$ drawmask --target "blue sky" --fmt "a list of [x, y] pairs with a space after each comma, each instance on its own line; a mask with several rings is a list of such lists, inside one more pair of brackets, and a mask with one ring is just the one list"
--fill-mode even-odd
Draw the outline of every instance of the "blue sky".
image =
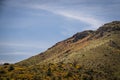
[[17, 62], [35, 55], [38, 54], [43, 51], [50, 47], [59, 41], [63, 40], [69, 37], [78, 32], [85, 30], [93, 29], [94, 30], [101, 26], [102, 25], [107, 22], [110, 22], [116, 20], [120, 20], [120, 0], [0, 0], [0, 63], [8, 62], [13, 63]]

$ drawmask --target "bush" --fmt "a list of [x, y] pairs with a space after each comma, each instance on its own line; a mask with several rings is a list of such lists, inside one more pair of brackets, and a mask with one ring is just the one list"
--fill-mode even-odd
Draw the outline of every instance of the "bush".
[[51, 68], [49, 68], [47, 72], [47, 76], [51, 76]]
[[0, 74], [4, 74], [5, 72], [5, 70], [0, 70]]
[[14, 70], [14, 66], [12, 65], [10, 65], [8, 69], [8, 71], [10, 71]]
[[2, 65], [9, 65], [9, 63], [5, 63]]

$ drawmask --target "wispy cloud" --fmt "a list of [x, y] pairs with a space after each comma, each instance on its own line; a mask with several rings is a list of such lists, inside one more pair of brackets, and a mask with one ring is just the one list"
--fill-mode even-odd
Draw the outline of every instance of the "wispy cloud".
[[[28, 1], [24, 2], [19, 2], [19, 3], [15, 1], [13, 2], [17, 5], [13, 5], [13, 6], [17, 6], [27, 8], [39, 10], [43, 10], [47, 11], [56, 15], [59, 15], [69, 19], [77, 20], [81, 22], [83, 22], [90, 25], [91, 27], [95, 28], [100, 26], [100, 25], [104, 22], [99, 19], [95, 17], [97, 16], [93, 14], [94, 15], [88, 14], [90, 13], [86, 11], [90, 9], [90, 6], [86, 7], [87, 6], [82, 6], [79, 4], [87, 2], [87, 0], [85, 1], [81, 0], [81, 1], [76, 0], [78, 1], [71, 1], [71, 2], [67, 0], [68, 1], [63, 1], [61, 0], [57, 2], [55, 1], [56, 2], [50, 1], [37, 1], [32, 3], [31, 0], [29, 3]], [[98, 11], [99, 7], [95, 6], [91, 8], [94, 9], [94, 12], [95, 10]], [[34, 15], [36, 14], [38, 17], [40, 13], [33, 13], [32, 12], [32, 16], [34, 14]], [[75, 4], [73, 5], [69, 5], [69, 7], [64, 4], [64, 3], [69, 4]], [[95, 2], [94, 0], [93, 2]], [[74, 8], [78, 8], [76, 9]], [[98, 8], [95, 8], [96, 7]], [[73, 9], [70, 9], [71, 8]], [[79, 11], [78, 9], [79, 8]]]
[[[12, 42], [0, 42], [0, 48], [1, 46], [0, 52], [1, 54], [0, 55], [3, 54], [1, 55], [5, 54], [3, 55], [13, 54], [18, 55], [16, 54], [21, 55], [27, 55], [36, 54], [45, 50], [51, 46], [52, 44], [45, 42], [39, 41], [41, 42], [29, 42], [31, 43], [25, 42], [20, 42], [22, 43], [18, 42], [20, 43]], [[30, 50], [31, 49], [33, 50]]]
[[82, 22], [84, 22], [88, 24], [92, 27], [95, 28], [101, 25], [103, 22], [93, 17], [95, 17], [95, 16], [84, 13], [81, 13], [79, 10], [79, 12], [75, 10], [71, 10], [63, 8], [64, 7], [57, 6], [43, 5], [29, 5], [30, 8], [36, 9], [40, 9], [48, 11], [57, 15], [60, 15], [66, 18], [68, 18], [81, 21]]
[[27, 42], [20, 42], [22, 43], [18, 42], [20, 43], [10, 42], [0, 42], [0, 46], [9, 46], [20, 47], [24, 47], [35, 48], [39, 49], [37, 48], [42, 49], [44, 49], [49, 47], [50, 46], [50, 42], [48, 45], [46, 42], [41, 42], [43, 41], [37, 43], [37, 42], [32, 43], [34, 42], [29, 43]]
[[6, 63], [15, 63], [8, 60], [0, 60], [0, 65]]
[[63, 16], [74, 19], [84, 22], [91, 25], [91, 27], [96, 27], [100, 26], [102, 22], [98, 20], [91, 16], [91, 17], [84, 15], [86, 14], [80, 14], [82, 13], [75, 14], [74, 12], [60, 11], [61, 12], [58, 11], [57, 13]]
[[[109, 13], [113, 14], [113, 10], [114, 9], [112, 8], [117, 9], [116, 11], [118, 11], [118, 9], [117, 7], [119, 7], [120, 1], [118, 0], [112, 1], [114, 0], [109, 0], [103, 1], [105, 0], [98, 1], [94, 0], [88, 1], [90, 0], [79, 0], [71, 1], [67, 0], [63, 1], [65, 0], [61, 0], [55, 1], [57, 0], [52, 0], [48, 1], [44, 0], [38, 1], [40, 0], [33, 1], [35, 0], [29, 0], [31, 1], [25, 0], [25, 1], [23, 0], [19, 1], [13, 0], [10, 2], [13, 7], [14, 6], [17, 6], [26, 8], [30, 8], [40, 10], [44, 10], [52, 13], [58, 15], [62, 16], [66, 18], [77, 20], [81, 22], [85, 22], [85, 23], [90, 25], [93, 29], [94, 28], [98, 27], [104, 23], [105, 23], [105, 20], [102, 20], [98, 18], [99, 15], [101, 14], [101, 16], [104, 15], [108, 15]], [[35, 13], [35, 14], [39, 16], [39, 13]], [[108, 11], [109, 9], [112, 10], [112, 11]], [[34, 13], [31, 14], [34, 15]], [[99, 14], [98, 17], [97, 14], [98, 14]], [[12, 5], [13, 4], [14, 2], [14, 5]], [[108, 4], [107, 6], [105, 5]], [[105, 12], [106, 10], [106, 14]], [[97, 17], [96, 19], [96, 15]], [[104, 8], [105, 7], [107, 8]]]
[[[49, 2], [41, 2], [41, 4], [39, 0], [37, 4], [37, 2], [31, 3], [32, 2], [24, 3], [15, 3], [18, 4], [13, 6], [17, 6], [29, 9], [37, 10], [39, 12], [37, 13], [32, 12], [27, 13], [30, 15], [31, 14], [33, 16], [41, 16], [41, 12], [40, 14], [39, 11], [48, 11], [46, 12], [51, 13], [55, 15], [60, 16], [64, 18], [69, 21], [70, 20], [77, 21], [81, 23], [87, 24], [89, 26], [85, 29], [89, 28], [87, 29], [95, 29], [102, 25], [104, 22], [101, 20], [95, 17], [97, 16], [95, 15], [88, 14], [90, 13], [86, 10], [91, 10], [91, 12], [93, 8], [95, 12], [95, 10], [98, 11], [99, 7], [95, 7], [97, 8], [93, 7], [91, 8], [90, 6], [86, 7], [88, 6], [82, 6], [76, 3], [82, 3], [85, 1], [75, 1], [71, 2], [67, 1], [63, 1], [55, 2], [56, 3], [52, 2], [48, 1]], [[66, 34], [69, 35], [74, 34], [72, 33], [77, 32], [77, 27], [75, 26], [69, 27], [71, 26], [64, 26], [66, 25], [60, 27], [64, 28], [62, 29], [64, 30], [60, 32], [61, 34], [66, 36]], [[69, 7], [64, 4], [75, 4], [73, 5], [69, 5]], [[78, 9], [75, 9], [76, 8]]]
[[40, 53], [41, 52], [45, 51], [46, 49], [52, 46], [52, 44], [48, 42], [43, 41], [35, 42], [28, 42], [30, 41], [22, 42], [15, 42], [17, 41], [11, 42], [6, 41], [8, 42], [2, 41], [0, 43], [0, 63], [9, 62], [9, 63], [13, 63], [27, 58], [35, 55]]

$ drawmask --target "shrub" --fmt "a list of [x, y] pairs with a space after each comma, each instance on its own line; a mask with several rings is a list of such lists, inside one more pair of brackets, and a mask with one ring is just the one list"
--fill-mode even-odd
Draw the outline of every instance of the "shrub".
[[12, 65], [10, 65], [8, 69], [8, 71], [10, 71], [14, 70], [14, 66]]
[[9, 63], [5, 63], [2, 65], [9, 65]]
[[0, 70], [0, 74], [4, 74], [5, 72], [5, 70]]
[[51, 68], [49, 68], [47, 72], [47, 76], [51, 76]]

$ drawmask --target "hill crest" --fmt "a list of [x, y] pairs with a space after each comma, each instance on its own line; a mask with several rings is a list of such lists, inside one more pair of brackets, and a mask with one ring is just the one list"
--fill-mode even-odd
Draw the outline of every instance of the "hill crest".
[[[58, 56], [58, 58], [64, 55], [66, 55], [67, 57], [68, 54], [76, 51], [82, 49], [88, 45], [90, 44], [88, 43], [92, 41], [90, 40], [94, 40], [99, 39], [106, 36], [110, 36], [111, 34], [111, 32], [116, 31], [120, 31], [120, 21], [112, 21], [114, 22], [107, 23], [102, 26], [95, 31], [89, 30], [88, 30], [81, 32], [76, 33], [76, 34], [69, 38], [65, 40], [59, 42], [54, 45], [44, 52], [41, 53], [30, 58], [19, 63], [16, 64], [21, 64], [21, 63], [25, 65], [29, 65], [33, 64], [33, 65], [37, 63], [42, 63], [40, 62], [49, 61], [47, 62], [54, 60], [54, 56], [53, 58], [54, 55], [57, 59]], [[32, 63], [31, 61], [32, 59]], [[26, 62], [27, 60], [27, 64]]]

